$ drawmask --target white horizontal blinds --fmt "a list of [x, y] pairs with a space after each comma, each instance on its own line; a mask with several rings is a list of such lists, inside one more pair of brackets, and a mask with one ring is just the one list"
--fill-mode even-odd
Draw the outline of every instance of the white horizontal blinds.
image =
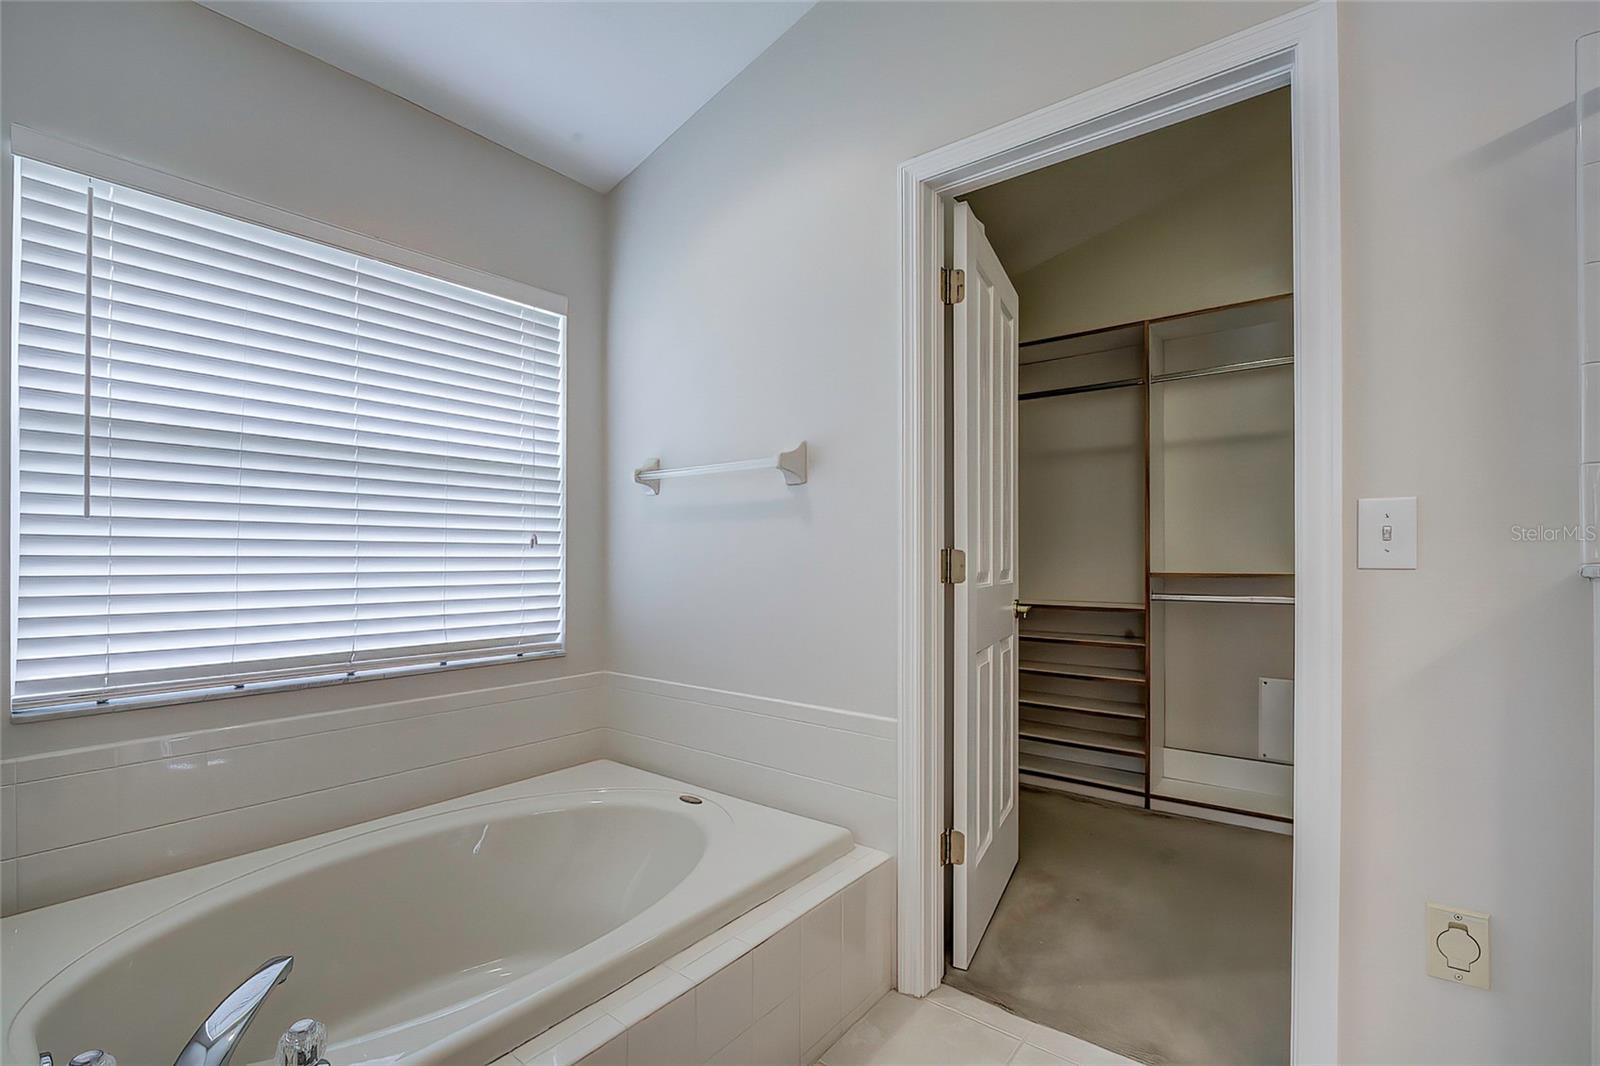
[[20, 159], [18, 308], [19, 502], [15, 705], [18, 709], [148, 692], [310, 677], [559, 649], [562, 638], [562, 317], [330, 247], [123, 187], [93, 181], [92, 353], [85, 452], [84, 293], [89, 178]]

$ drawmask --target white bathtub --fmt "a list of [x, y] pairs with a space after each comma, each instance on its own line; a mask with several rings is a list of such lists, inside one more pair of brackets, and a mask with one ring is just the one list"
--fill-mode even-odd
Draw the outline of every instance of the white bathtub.
[[272, 994], [241, 1047], [237, 1063], [270, 1061], [278, 1034], [298, 1017], [313, 1016], [330, 1026], [334, 1066], [362, 1063], [474, 1064], [487, 1062], [607, 994], [852, 848], [849, 832], [611, 762], [600, 761], [5, 919], [0, 938], [0, 984], [7, 1064], [35, 1066], [40, 1049], [62, 1061], [84, 1048], [104, 1047], [128, 1066], [166, 1066], [217, 1002], [268, 957], [293, 954], [293, 975]]

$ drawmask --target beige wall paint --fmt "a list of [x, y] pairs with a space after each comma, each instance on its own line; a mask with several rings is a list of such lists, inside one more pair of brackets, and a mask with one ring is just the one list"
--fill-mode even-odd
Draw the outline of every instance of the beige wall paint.
[[[13, 123], [311, 218], [565, 295], [569, 298], [568, 656], [525, 665], [475, 668], [398, 680], [22, 725], [0, 719], [0, 752], [10, 757], [358, 705], [471, 691], [604, 668], [602, 350], [605, 258], [603, 200], [595, 193], [433, 115], [194, 3], [0, 3], [0, 123], [7, 132]], [[10, 248], [9, 212], [5, 212], [4, 247]], [[9, 203], [10, 170], [3, 181]]]
[[[889, 718], [896, 713], [898, 366], [896, 166], [905, 159], [1226, 35], [1289, 7], [1252, 4], [847, 3], [818, 5], [612, 192], [612, 313], [608, 321], [610, 632], [615, 666], [621, 671], [811, 702]], [[811, 482], [799, 492], [761, 476], [679, 483], [650, 498], [630, 482], [633, 468], [657, 454], [668, 464], [707, 462], [778, 450], [804, 438], [811, 444]], [[938, 99], [928, 93], [929, 71], [939, 71]]]
[[1239, 168], [1087, 241], [1017, 277], [1023, 341], [1174, 314], [1289, 292], [1293, 287], [1293, 230], [1289, 146], [1286, 135], [1278, 152], [1245, 161]]
[[[1579, 1062], [1589, 1058], [1593, 726], [1587, 592], [1574, 573], [1572, 546], [1512, 543], [1511, 522], [1573, 522], [1578, 413], [1573, 381], [1576, 313], [1571, 107], [1573, 39], [1600, 24], [1600, 7], [1586, 3], [1389, 4], [1340, 7], [1345, 273], [1347, 514], [1356, 496], [1418, 493], [1422, 500], [1421, 570], [1357, 573], [1347, 528], [1342, 1055], [1353, 1062]], [[888, 715], [895, 709], [898, 254], [894, 167], [902, 160], [1212, 40], [1283, 10], [1259, 5], [820, 5], [701, 111], [614, 193], [608, 401], [613, 661], [624, 670]], [[798, 493], [735, 478], [646, 499], [626, 482], [634, 465], [653, 454], [688, 463], [762, 452], [806, 436], [815, 450], [811, 484]], [[1425, 977], [1422, 911], [1434, 898], [1495, 914], [1495, 990], [1479, 994]]]
[[[1600, 26], [1600, 4], [1349, 4], [1340, 14], [1344, 202], [1346, 578], [1345, 586], [1343, 959], [1344, 1051], [1352, 1061], [1589, 1062], [1590, 964], [1593, 732], [1589, 591], [1575, 573], [1579, 553], [1572, 543], [1514, 541], [1511, 526], [1578, 522], [1572, 460], [1578, 453], [1576, 234], [1572, 110], [1574, 40]], [[1429, 899], [1490, 912], [1494, 919], [1494, 990], [1477, 996], [1421, 975], [1422, 904]], [[1419, 570], [1408, 572], [1355, 571], [1354, 498], [1414, 494], [1419, 495]]]

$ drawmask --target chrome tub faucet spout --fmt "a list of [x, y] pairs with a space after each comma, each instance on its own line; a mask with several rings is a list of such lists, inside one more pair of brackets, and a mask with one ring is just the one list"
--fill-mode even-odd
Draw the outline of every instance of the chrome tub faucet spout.
[[174, 1066], [227, 1066], [243, 1037], [273, 988], [287, 979], [293, 967], [293, 956], [280, 956], [267, 961], [217, 1006], [195, 1032], [188, 1044], [175, 1061]]

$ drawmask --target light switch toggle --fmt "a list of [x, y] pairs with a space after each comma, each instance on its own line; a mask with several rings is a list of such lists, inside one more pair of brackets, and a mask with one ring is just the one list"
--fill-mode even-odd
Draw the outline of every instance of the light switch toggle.
[[1481, 989], [1489, 989], [1489, 915], [1430, 903], [1427, 907], [1428, 939], [1428, 975], [1454, 983]]

